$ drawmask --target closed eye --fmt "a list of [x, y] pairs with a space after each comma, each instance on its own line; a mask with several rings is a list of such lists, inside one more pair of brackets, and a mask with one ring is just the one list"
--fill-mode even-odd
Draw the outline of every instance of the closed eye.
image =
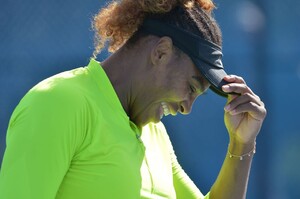
[[194, 86], [190, 85], [190, 91], [192, 94], [196, 92], [196, 88]]

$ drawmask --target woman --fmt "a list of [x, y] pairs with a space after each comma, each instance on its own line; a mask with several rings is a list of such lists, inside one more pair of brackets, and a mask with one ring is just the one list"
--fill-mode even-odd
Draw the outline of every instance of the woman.
[[[221, 34], [217, 24], [210, 13], [214, 6], [210, 0], [124, 0], [110, 4], [101, 10], [94, 20], [94, 28], [96, 32], [96, 56], [108, 40], [110, 50], [114, 53], [101, 63], [92, 58], [87, 67], [79, 68], [56, 75], [43, 81], [30, 90], [18, 105], [11, 118], [7, 135], [7, 145], [0, 177], [0, 198], [20, 198], [24, 199], [61, 198], [65, 199], [90, 198], [118, 199], [123, 198], [209, 198], [236, 199], [245, 198], [250, 166], [255, 150], [255, 141], [266, 113], [263, 102], [254, 94], [241, 77], [226, 74], [221, 63]], [[205, 197], [184, 172], [178, 163], [168, 136], [160, 120], [164, 115], [189, 114], [196, 98], [209, 88], [229, 98], [225, 109], [225, 124], [228, 130], [230, 141], [227, 155], [219, 175], [209, 193]]]

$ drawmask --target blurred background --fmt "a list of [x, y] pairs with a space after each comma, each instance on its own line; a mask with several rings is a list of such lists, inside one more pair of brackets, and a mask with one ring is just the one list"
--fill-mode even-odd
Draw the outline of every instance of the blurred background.
[[[247, 199], [293, 199], [300, 198], [300, 93], [300, 1], [292, 0], [281, 1], [277, 0], [233, 0], [225, 2], [220, 0], [215, 0], [218, 8], [215, 12], [215, 16], [223, 32], [223, 49], [224, 57], [223, 61], [228, 72], [242, 76], [266, 104], [268, 114], [263, 127], [257, 140], [257, 152], [254, 158], [250, 179]], [[59, 72], [86, 65], [93, 52], [93, 33], [91, 29], [91, 19], [107, 1], [95, 0], [84, 1], [76, 0], [53, 1], [43, 0], [0, 0], [0, 150], [0, 165], [4, 154], [6, 131], [10, 116], [20, 100], [29, 89], [43, 79]], [[163, 119], [171, 138], [180, 163], [204, 194], [208, 191], [216, 178], [227, 150], [228, 138], [223, 119], [225, 99], [219, 97], [209, 91], [206, 95], [199, 97], [194, 105], [193, 112], [187, 116], [167, 117]], [[97, 59], [101, 62], [108, 54], [103, 52]]]

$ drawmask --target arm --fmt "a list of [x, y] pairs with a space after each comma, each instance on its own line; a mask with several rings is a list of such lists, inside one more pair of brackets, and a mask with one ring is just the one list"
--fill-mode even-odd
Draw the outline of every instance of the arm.
[[44, 199], [54, 199], [63, 179], [68, 169], [73, 156], [82, 139], [83, 135], [82, 127], [80, 119], [83, 114], [81, 106], [83, 100], [66, 89], [54, 90], [47, 91], [30, 91], [22, 100], [14, 112], [10, 121], [7, 136], [7, 146], [4, 157], [0, 177], [0, 198]]
[[[217, 179], [211, 189], [210, 196], [211, 199], [239, 199], [246, 198], [247, 185], [253, 156], [255, 147], [255, 141], [261, 127], [263, 121], [266, 115], [266, 110], [263, 103], [260, 100], [258, 96], [254, 94], [241, 77], [233, 76], [226, 76], [226, 80], [231, 83], [227, 86], [223, 86], [223, 90], [226, 92], [233, 92], [242, 94], [240, 95], [229, 95], [227, 104], [225, 107], [225, 124], [229, 134], [230, 140], [229, 146], [228, 148], [229, 152], [226, 157]], [[229, 153], [234, 155], [230, 157]], [[239, 159], [242, 155], [242, 160]]]
[[203, 195], [194, 183], [185, 172], [182, 168], [178, 162], [174, 153], [173, 154], [172, 162], [173, 170], [173, 182], [176, 193], [176, 198], [179, 199], [201, 199], [205, 197]]
[[204, 197], [200, 190], [197, 187], [194, 183], [185, 172], [182, 168], [178, 161], [173, 148], [172, 144], [163, 124], [161, 123], [155, 125], [159, 126], [158, 130], [159, 128], [160, 130], [159, 135], [162, 136], [163, 141], [164, 145], [167, 149], [170, 155], [170, 159], [172, 168], [173, 179], [173, 183], [176, 194], [176, 198], [179, 199], [204, 199], [209, 198], [209, 194], [208, 194]]

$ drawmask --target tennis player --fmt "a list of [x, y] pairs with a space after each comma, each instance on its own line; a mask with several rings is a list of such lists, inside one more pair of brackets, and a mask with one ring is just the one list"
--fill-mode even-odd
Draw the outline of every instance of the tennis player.
[[[165, 199], [197, 199], [201, 198], [222, 199], [241, 199], [246, 197], [247, 184], [252, 160], [255, 152], [255, 142], [266, 114], [264, 104], [245, 82], [241, 76], [227, 75], [222, 64], [222, 43], [221, 32], [211, 13], [215, 5], [209, 0], [122, 0], [110, 3], [95, 16], [93, 26], [96, 33], [96, 46], [95, 55], [87, 66], [60, 73], [39, 83], [28, 92], [13, 112], [7, 132], [7, 146], [4, 157], [0, 177], [0, 199], [136, 199], [140, 198]], [[225, 124], [230, 138], [228, 151], [218, 177], [208, 193], [202, 193], [183, 170], [177, 160], [169, 138], [164, 126], [160, 121], [163, 116], [190, 113], [194, 100], [210, 88], [228, 99], [225, 109]], [[113, 53], [102, 62], [96, 61], [96, 56], [104, 46], [106, 42]]]

